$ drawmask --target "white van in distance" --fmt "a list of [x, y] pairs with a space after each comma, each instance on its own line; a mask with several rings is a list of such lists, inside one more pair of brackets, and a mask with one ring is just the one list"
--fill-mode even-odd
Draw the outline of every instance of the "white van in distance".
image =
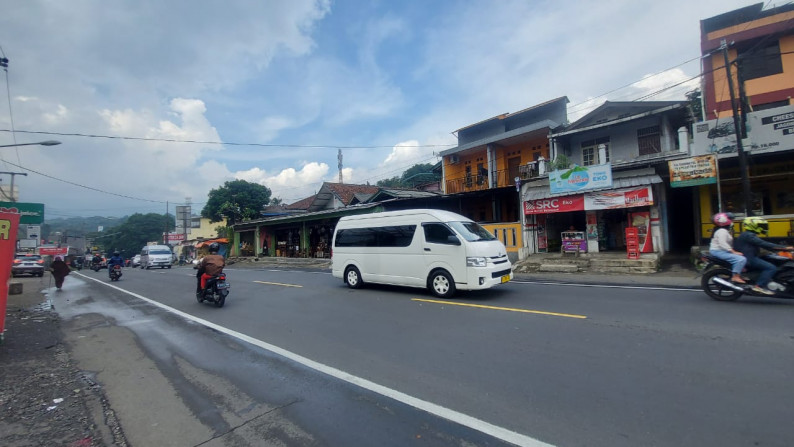
[[451, 297], [458, 290], [480, 290], [507, 282], [513, 278], [512, 266], [508, 258], [505, 246], [489, 232], [472, 220], [452, 212], [430, 209], [414, 209], [341, 217], [335, 229], [332, 244], [332, 275], [343, 280], [351, 288], [358, 288], [366, 282], [427, 288], [438, 297]]
[[169, 268], [170, 270], [172, 263], [172, 253], [170, 247], [165, 245], [148, 245], [143, 248], [140, 257], [140, 265], [142, 269], [148, 269], [152, 267]]

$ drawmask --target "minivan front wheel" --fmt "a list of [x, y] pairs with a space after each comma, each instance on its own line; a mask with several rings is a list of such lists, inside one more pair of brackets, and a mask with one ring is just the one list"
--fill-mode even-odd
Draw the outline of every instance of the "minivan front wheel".
[[434, 270], [431, 274], [428, 280], [428, 287], [435, 296], [442, 298], [450, 298], [455, 294], [456, 288], [452, 277], [446, 270]]
[[363, 283], [359, 270], [354, 266], [348, 266], [345, 271], [345, 281], [349, 287], [353, 289], [357, 289], [361, 287]]

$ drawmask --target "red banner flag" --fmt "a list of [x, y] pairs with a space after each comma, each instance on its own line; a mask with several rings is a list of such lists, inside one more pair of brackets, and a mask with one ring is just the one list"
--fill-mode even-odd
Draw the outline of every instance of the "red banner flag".
[[0, 339], [1, 341], [5, 330], [5, 321], [7, 305], [8, 291], [8, 282], [11, 275], [11, 268], [13, 261], [16, 248], [17, 233], [19, 224], [20, 216], [17, 209], [0, 208], [0, 278], [3, 278], [0, 282]]

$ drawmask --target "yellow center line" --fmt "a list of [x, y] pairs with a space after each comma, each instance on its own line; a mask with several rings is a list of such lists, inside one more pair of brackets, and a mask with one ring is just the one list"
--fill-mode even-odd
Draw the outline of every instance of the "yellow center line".
[[415, 298], [411, 301], [416, 301], [434, 303], [452, 305], [469, 307], [516, 312], [539, 314], [546, 315], [564, 317], [581, 319], [585, 319], [588, 317], [584, 315], [569, 314], [552, 312], [522, 309], [492, 306], [471, 304], [447, 301], [420, 299]]
[[253, 281], [253, 282], [262, 284], [271, 285], [275, 285], [287, 287], [293, 287], [300, 288], [304, 287], [302, 285], [288, 284], [272, 282], [258, 281]]

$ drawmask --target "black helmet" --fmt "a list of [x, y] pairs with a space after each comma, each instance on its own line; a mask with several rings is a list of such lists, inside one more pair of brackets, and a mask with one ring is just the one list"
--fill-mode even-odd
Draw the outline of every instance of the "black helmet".
[[209, 252], [212, 253], [216, 253], [218, 252], [220, 247], [218, 243], [214, 242], [209, 245]]
[[118, 251], [114, 251], [113, 254], [115, 256], [120, 256], [120, 252]]

